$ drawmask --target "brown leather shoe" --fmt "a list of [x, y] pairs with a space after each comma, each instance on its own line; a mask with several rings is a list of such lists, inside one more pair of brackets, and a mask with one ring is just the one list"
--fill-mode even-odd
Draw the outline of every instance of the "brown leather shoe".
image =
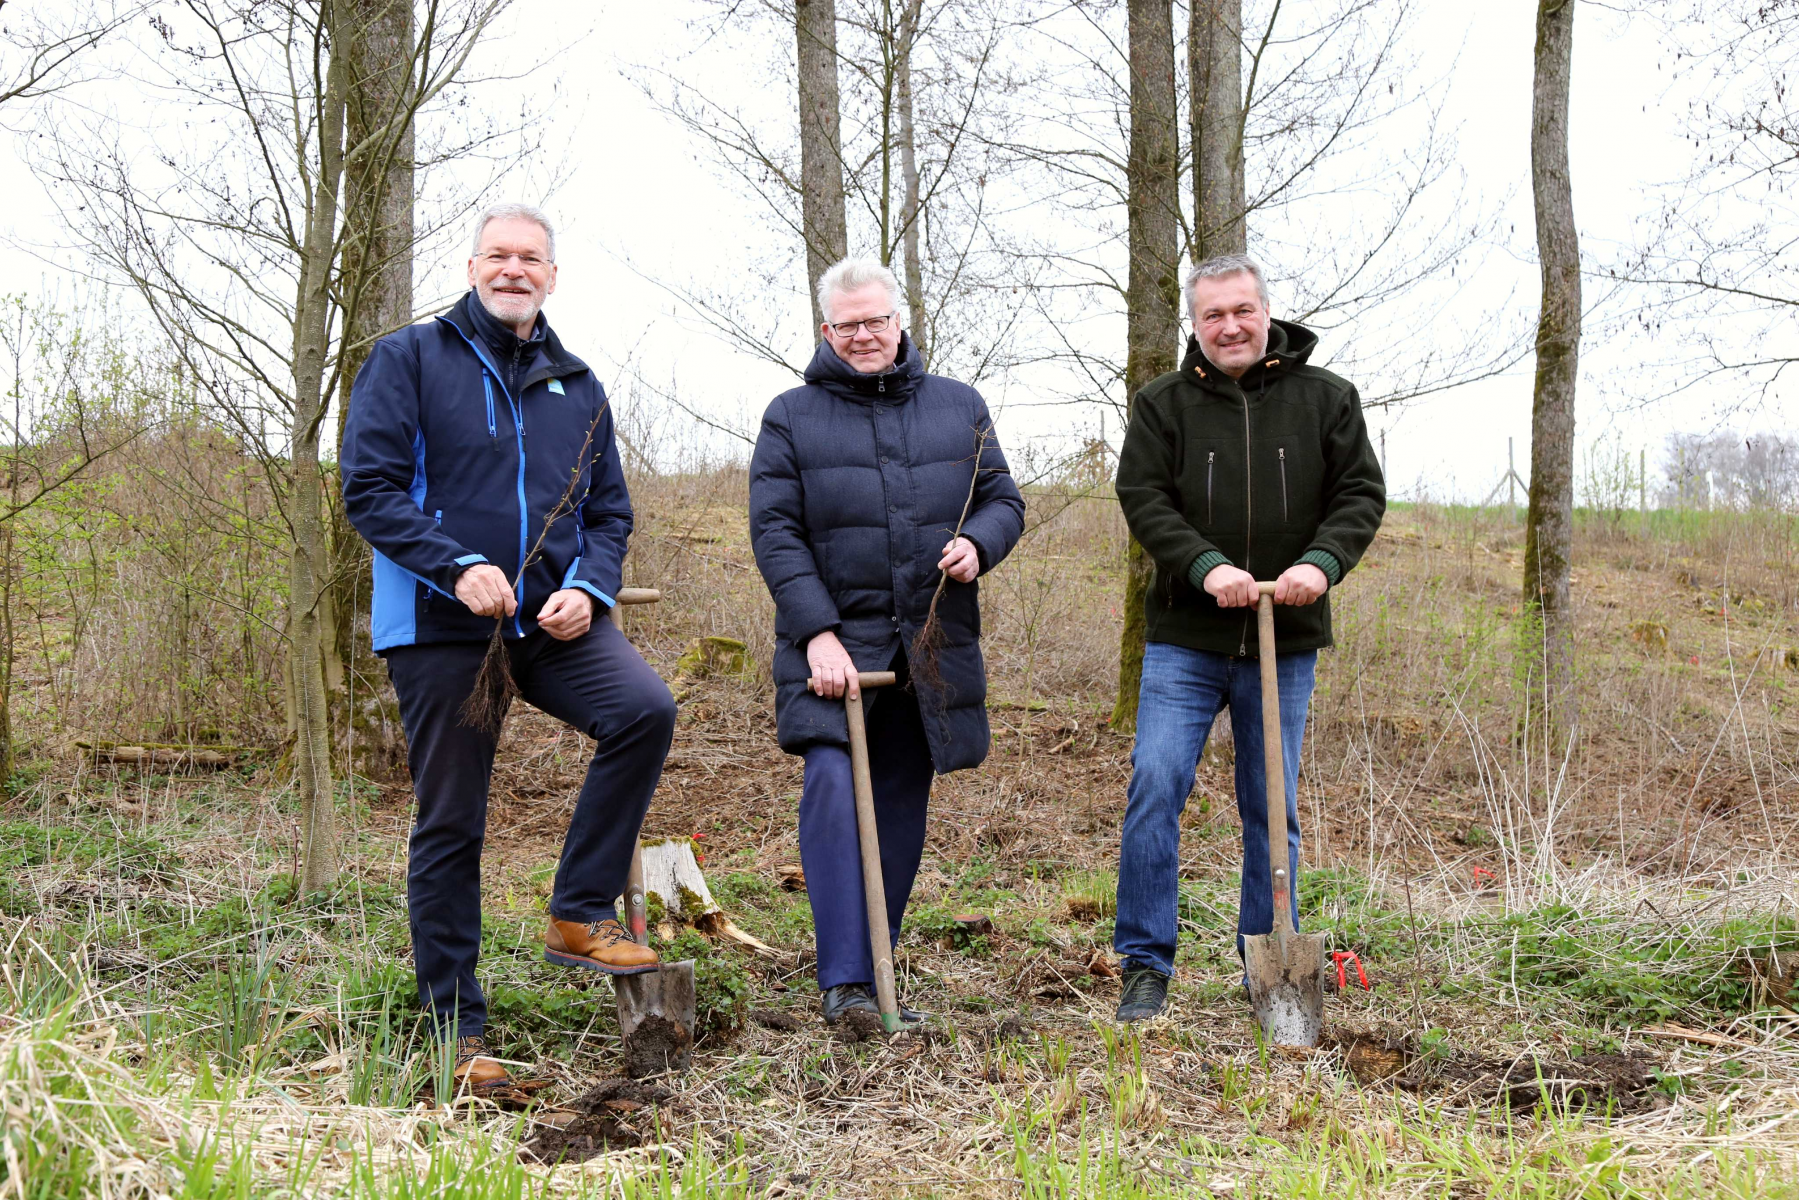
[[555, 964], [580, 967], [613, 975], [631, 975], [651, 972], [659, 969], [659, 958], [655, 951], [636, 943], [617, 919], [609, 919], [588, 923], [564, 921], [551, 917], [545, 937], [544, 960]]
[[479, 1095], [510, 1086], [512, 1081], [504, 1066], [488, 1054], [484, 1038], [478, 1035], [459, 1037], [457, 1044], [456, 1062], [453, 1074], [457, 1091], [467, 1090]]

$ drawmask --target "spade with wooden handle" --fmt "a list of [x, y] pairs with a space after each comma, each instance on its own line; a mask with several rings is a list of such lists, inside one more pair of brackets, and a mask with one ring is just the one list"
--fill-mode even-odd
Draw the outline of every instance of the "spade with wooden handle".
[[[858, 835], [877, 1002], [884, 1031], [892, 1034], [901, 1028], [877, 827], [874, 807], [864, 711], [860, 695], [850, 695], [846, 689], [845, 698]], [[858, 672], [858, 684], [861, 691], [896, 684], [896, 672]]]
[[[613, 977], [621, 1037], [628, 1074], [635, 1078], [667, 1071], [682, 1071], [690, 1064], [697, 1010], [694, 961], [663, 962], [655, 972]], [[638, 945], [648, 945], [645, 889], [641, 838], [634, 849], [625, 891], [623, 923]], [[661, 594], [657, 589], [622, 588], [616, 598], [619, 605], [610, 609], [607, 616], [622, 629], [621, 606], [658, 602]]]
[[1268, 1042], [1277, 1045], [1308, 1047], [1315, 1046], [1323, 1030], [1324, 936], [1297, 933], [1292, 916], [1292, 889], [1295, 883], [1289, 876], [1285, 773], [1282, 743], [1273, 616], [1274, 583], [1260, 581], [1257, 617], [1265, 752], [1265, 801], [1273, 901], [1273, 930], [1270, 934], [1244, 937], [1244, 961], [1252, 1008]]

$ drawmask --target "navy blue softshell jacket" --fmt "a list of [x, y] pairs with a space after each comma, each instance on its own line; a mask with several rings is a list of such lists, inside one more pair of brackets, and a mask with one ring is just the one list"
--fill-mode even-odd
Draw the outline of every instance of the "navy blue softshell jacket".
[[[520, 600], [516, 615], [505, 619], [505, 636], [520, 639], [536, 629], [535, 615], [555, 590], [578, 587], [609, 607], [615, 601], [633, 518], [606, 394], [586, 364], [568, 353], [542, 316], [530, 340], [501, 335], [471, 291], [447, 313], [379, 339], [353, 385], [340, 462], [346, 517], [374, 549], [371, 637], [376, 652], [413, 644], [487, 639], [495, 619], [475, 615], [453, 596], [457, 578], [470, 564], [491, 563], [505, 572]], [[513, 353], [502, 362], [492, 343], [510, 338]]]
[[804, 384], [775, 398], [765, 413], [750, 467], [750, 521], [754, 557], [776, 604], [774, 673], [779, 744], [793, 754], [815, 744], [847, 744], [844, 703], [811, 694], [805, 645], [821, 631], [834, 631], [860, 671], [887, 670], [905, 648], [935, 769], [939, 774], [980, 764], [989, 748], [985, 671], [981, 652], [978, 583], [947, 582], [937, 608], [943, 634], [933, 673], [922, 669], [913, 647], [942, 574], [936, 567], [974, 490], [963, 533], [977, 548], [982, 572], [997, 566], [1022, 535], [1024, 508], [979, 392], [965, 384], [926, 373], [910, 338], [903, 336], [895, 366], [879, 376], [859, 374], [822, 341], [806, 371]]

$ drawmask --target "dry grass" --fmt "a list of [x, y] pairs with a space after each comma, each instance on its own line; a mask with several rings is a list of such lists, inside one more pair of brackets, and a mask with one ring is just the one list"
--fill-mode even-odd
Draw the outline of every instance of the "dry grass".
[[[1773, 1000], [1794, 935], [1791, 848], [1799, 740], [1784, 649], [1799, 645], [1790, 518], [1717, 516], [1586, 529], [1579, 568], [1584, 740], [1569, 760], [1546, 760], [1527, 738], [1528, 639], [1517, 614], [1520, 532], [1497, 514], [1422, 507], [1399, 512], [1337, 599], [1338, 650], [1324, 657], [1301, 783], [1311, 887], [1307, 921], [1361, 954], [1376, 987], [1331, 998], [1340, 1044], [1303, 1059], [1264, 1053], [1237, 998], [1229, 935], [1235, 899], [1236, 829], [1228, 752], [1208, 751], [1184, 825], [1181, 974], [1171, 1015], [1134, 1036], [1113, 1031], [1108, 918], [1090, 899], [1115, 863], [1130, 744], [1105, 728], [1116, 652], [1122, 525], [1106, 496], [1046, 491], [1031, 497], [1031, 532], [1015, 557], [982, 582], [996, 745], [987, 767], [943, 779], [901, 958], [902, 991], [939, 1017], [934, 1036], [851, 1044], [816, 1023], [805, 898], [779, 890], [780, 869], [794, 863], [798, 763], [775, 750], [766, 666], [773, 617], [746, 546], [742, 472], [725, 469], [635, 480], [641, 519], [626, 582], [663, 588], [665, 603], [629, 614], [627, 630], [664, 675], [696, 636], [740, 637], [761, 664], [757, 678], [683, 680], [682, 720], [647, 833], [702, 836], [708, 876], [741, 925], [778, 948], [774, 958], [719, 947], [760, 1013], [795, 1016], [707, 1038], [675, 1098], [640, 1130], [677, 1157], [630, 1149], [586, 1173], [514, 1165], [510, 1149], [531, 1130], [513, 1118], [350, 1101], [357, 1072], [378, 1059], [392, 1089], [406, 1083], [407, 1027], [382, 1051], [347, 979], [403, 997], [405, 787], [363, 784], [347, 795], [353, 884], [327, 914], [267, 898], [270, 880], [291, 870], [291, 811], [277, 779], [143, 779], [42, 759], [8, 815], [32, 828], [157, 841], [174, 865], [150, 871], [65, 850], [20, 859], [0, 972], [13, 996], [0, 1038], [0, 1088], [32, 1137], [88, 1146], [106, 1195], [174, 1194], [199, 1144], [225, 1137], [261, 1190], [315, 1158], [312, 1194], [375, 1195], [450, 1162], [471, 1195], [630, 1190], [641, 1173], [739, 1194], [1240, 1195], [1739, 1195], [1791, 1193], [1799, 1166], [1799, 1064], [1788, 1011]], [[494, 785], [483, 885], [491, 921], [487, 974], [509, 1005], [495, 1027], [507, 1053], [557, 1071], [562, 1102], [617, 1068], [609, 994], [573, 985], [531, 957], [545, 886], [587, 754], [583, 739], [521, 706], [509, 722]], [[1568, 1065], [1595, 1051], [1634, 1057], [1657, 1072], [1609, 1113], [1499, 1104], [1517, 1064]], [[246, 953], [272, 955], [262, 1058], [219, 1056], [219, 981]], [[1412, 1063], [1401, 1083], [1360, 1081], [1348, 1061], [1357, 1037], [1394, 1046]], [[69, 979], [55, 1003], [27, 1003], [26, 975], [56, 961]], [[994, 934], [968, 939], [947, 918], [971, 910], [993, 917]], [[207, 923], [233, 903], [263, 915], [215, 936]], [[203, 1065], [233, 1096], [197, 1100]], [[1644, 1032], [1674, 1021], [1710, 1041]], [[118, 1104], [129, 1129], [95, 1115]]]

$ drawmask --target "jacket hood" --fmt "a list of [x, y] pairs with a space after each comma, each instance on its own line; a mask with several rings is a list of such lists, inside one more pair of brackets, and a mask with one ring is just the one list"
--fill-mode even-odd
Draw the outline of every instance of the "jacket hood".
[[867, 402], [876, 399], [896, 400], [910, 395], [925, 374], [921, 357], [908, 334], [902, 333], [895, 364], [886, 371], [878, 374], [863, 374], [843, 360], [826, 340], [821, 340], [804, 374], [805, 383], [821, 386], [832, 394], [845, 399]]
[[[1267, 348], [1261, 363], [1252, 365], [1237, 384], [1246, 388], [1260, 382], [1265, 376], [1271, 378], [1307, 361], [1320, 340], [1312, 330], [1293, 322], [1272, 319]], [[1180, 367], [1181, 373], [1196, 372], [1202, 381], [1220, 386], [1230, 377], [1206, 358], [1196, 336], [1189, 334]]]

